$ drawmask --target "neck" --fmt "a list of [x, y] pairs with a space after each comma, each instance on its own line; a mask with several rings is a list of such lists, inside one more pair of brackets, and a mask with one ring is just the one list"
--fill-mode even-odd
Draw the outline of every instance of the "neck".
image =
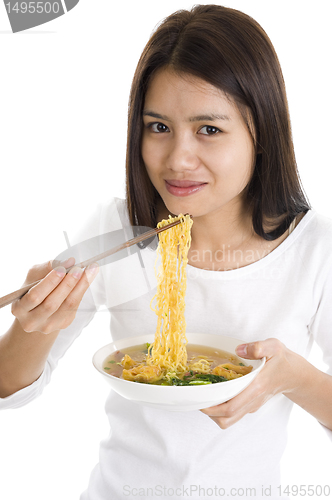
[[228, 205], [216, 211], [200, 217], [194, 217], [194, 223], [192, 229], [192, 242], [188, 257], [190, 265], [205, 269], [222, 271], [240, 268], [259, 260], [265, 256], [272, 250], [274, 246], [264, 240], [255, 233], [252, 224], [252, 215], [250, 210], [242, 203], [238, 202], [232, 206]]
[[194, 217], [194, 223], [192, 229], [192, 247], [197, 249], [202, 248], [208, 248], [215, 251], [223, 246], [228, 246], [235, 249], [240, 247], [255, 235], [252, 225], [251, 213], [247, 210], [241, 207], [236, 210], [231, 210], [228, 208], [222, 209], [204, 216], [198, 217]]
[[[194, 222], [192, 228], [192, 241], [188, 256], [189, 264], [195, 267], [211, 270], [222, 271], [235, 269], [249, 265], [263, 258], [277, 247], [287, 236], [287, 232], [276, 240], [270, 242], [263, 239], [255, 233], [252, 224], [252, 215], [251, 211], [243, 201], [238, 199], [232, 203], [213, 212], [200, 216], [193, 215]], [[169, 212], [163, 204], [159, 211], [159, 220], [168, 217]]]

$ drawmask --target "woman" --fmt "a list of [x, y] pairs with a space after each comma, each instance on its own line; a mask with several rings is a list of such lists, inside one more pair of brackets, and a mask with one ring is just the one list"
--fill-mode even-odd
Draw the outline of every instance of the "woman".
[[[238, 354], [249, 359], [267, 357], [266, 366], [248, 389], [229, 402], [197, 412], [175, 414], [134, 405], [111, 393], [105, 406], [113, 433], [101, 446], [100, 462], [92, 474], [88, 490], [81, 496], [82, 500], [130, 497], [172, 496], [222, 496], [223, 489], [235, 498], [268, 496], [281, 499], [279, 465], [286, 441], [285, 430], [293, 401], [303, 407], [328, 429], [332, 429], [332, 379], [305, 361], [314, 337], [330, 361], [332, 354], [329, 303], [331, 296], [331, 223], [311, 210], [301, 189], [292, 144], [287, 104], [281, 71], [270, 41], [257, 23], [240, 12], [217, 6], [199, 6], [190, 11], [175, 13], [162, 23], [148, 42], [137, 67], [130, 99], [127, 162], [127, 200], [115, 200], [97, 216], [91, 228], [106, 232], [126, 224], [155, 226], [157, 221], [171, 214], [190, 212], [194, 218], [189, 259], [186, 315], [187, 330], [235, 336], [247, 342], [238, 348]], [[148, 306], [153, 293], [142, 270], [134, 275], [130, 263], [102, 267], [93, 285], [93, 300], [85, 293], [98, 268], [93, 267], [83, 273], [76, 268], [66, 276], [62, 267], [51, 271], [50, 263], [29, 271], [27, 283], [47, 276], [12, 308], [16, 319], [9, 332], [1, 338], [0, 394], [4, 406], [20, 406], [40, 393], [58, 360], [94, 314], [94, 304], [105, 303], [112, 312], [111, 332], [114, 339], [139, 334], [143, 328], [152, 332], [156, 324]], [[147, 249], [140, 252], [147, 272], [153, 269], [155, 255]], [[135, 285], [129, 288], [125, 278], [135, 276]], [[14, 373], [9, 361], [14, 355], [17, 361]]]

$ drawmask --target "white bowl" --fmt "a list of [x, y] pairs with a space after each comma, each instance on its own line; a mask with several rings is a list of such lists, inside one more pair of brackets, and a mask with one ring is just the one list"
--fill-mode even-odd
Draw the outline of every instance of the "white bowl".
[[[118, 340], [99, 349], [93, 357], [93, 364], [111, 386], [114, 391], [125, 398], [147, 406], [172, 411], [187, 411], [203, 409], [228, 401], [244, 390], [254, 379], [263, 367], [265, 363], [265, 358], [258, 360], [251, 360], [243, 359], [244, 363], [252, 365], [253, 369], [249, 374], [226, 382], [197, 386], [166, 386], [136, 383], [115, 377], [103, 371], [104, 360], [111, 354], [118, 350], [154, 341], [154, 334], [147, 334], [141, 336], [122, 339]], [[198, 334], [190, 333], [186, 334], [189, 344], [203, 345], [224, 350], [234, 354], [236, 346], [245, 342], [235, 338], [209, 334]]]

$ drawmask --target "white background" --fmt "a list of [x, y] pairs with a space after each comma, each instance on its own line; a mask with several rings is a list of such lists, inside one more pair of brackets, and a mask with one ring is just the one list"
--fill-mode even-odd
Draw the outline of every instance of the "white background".
[[[63, 231], [70, 233], [90, 214], [96, 204], [113, 196], [124, 197], [124, 172], [127, 104], [131, 81], [138, 58], [153, 28], [163, 17], [181, 8], [191, 8], [192, 2], [180, 0], [112, 2], [108, 0], [81, 0], [77, 7], [65, 15], [49, 23], [26, 32], [12, 34], [3, 3], [0, 4], [1, 77], [0, 81], [1, 249], [0, 297], [21, 286], [29, 266], [53, 258], [66, 247]], [[103, 311], [88, 327], [62, 360], [43, 396], [24, 408], [2, 412], [0, 419], [0, 499], [7, 500], [25, 498], [37, 500], [75, 500], [86, 487], [91, 469], [98, 460], [98, 442], [107, 436], [109, 429], [103, 407], [108, 388], [91, 365], [92, 354], [101, 346], [109, 342], [108, 317]], [[247, 12], [262, 25], [270, 37], [280, 58], [288, 94], [297, 159], [305, 190], [314, 209], [332, 217], [330, 201], [331, 139], [331, 5], [329, 0], [304, 1], [298, 0], [227, 0], [225, 5]], [[296, 407], [289, 426], [289, 444], [282, 463], [283, 484], [330, 484], [330, 445], [324, 432], [311, 416]], [[0, 311], [0, 328], [3, 333], [13, 320], [8, 307]], [[310, 361], [322, 368], [320, 352], [315, 348]]]

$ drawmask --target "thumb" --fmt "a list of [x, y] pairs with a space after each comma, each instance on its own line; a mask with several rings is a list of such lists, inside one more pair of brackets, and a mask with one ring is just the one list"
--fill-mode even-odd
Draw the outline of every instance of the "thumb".
[[240, 345], [236, 347], [235, 351], [237, 355], [243, 358], [250, 359], [260, 359], [264, 357], [268, 359], [272, 357], [278, 351], [282, 348], [283, 345], [278, 339], [273, 338], [269, 339]]

